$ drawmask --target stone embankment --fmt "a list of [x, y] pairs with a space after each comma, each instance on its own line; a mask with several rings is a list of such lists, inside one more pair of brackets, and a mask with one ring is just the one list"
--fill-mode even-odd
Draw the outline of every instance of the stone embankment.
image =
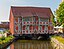
[[64, 49], [64, 44], [59, 42], [57, 39], [53, 38], [51, 38], [51, 42], [54, 48], [55, 49]]

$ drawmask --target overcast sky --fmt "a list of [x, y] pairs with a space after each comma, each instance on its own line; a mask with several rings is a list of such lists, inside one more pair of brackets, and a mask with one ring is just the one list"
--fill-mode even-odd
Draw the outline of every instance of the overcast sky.
[[35, 6], [46, 7], [50, 7], [52, 11], [52, 12], [56, 10], [58, 7], [61, 1], [62, 0], [0, 0], [0, 22], [3, 21], [9, 21], [10, 8], [12, 6]]

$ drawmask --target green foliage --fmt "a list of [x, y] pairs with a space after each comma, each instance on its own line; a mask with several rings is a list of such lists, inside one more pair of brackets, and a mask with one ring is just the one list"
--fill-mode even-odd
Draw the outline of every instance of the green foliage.
[[0, 30], [0, 34], [3, 34], [2, 30], [1, 32]]
[[11, 36], [7, 36], [9, 37], [4, 37], [0, 38], [0, 44], [4, 44], [9, 42], [15, 37]]
[[11, 30], [7, 29], [3, 32], [6, 33], [10, 33], [10, 31]]
[[53, 15], [52, 20], [52, 22], [55, 27], [56, 24], [55, 17]]
[[64, 2], [63, 2], [58, 6], [60, 7], [56, 10], [56, 14], [58, 22], [59, 23], [61, 23], [61, 26], [64, 22]]
[[4, 36], [0, 38], [1, 40], [5, 40], [5, 37]]

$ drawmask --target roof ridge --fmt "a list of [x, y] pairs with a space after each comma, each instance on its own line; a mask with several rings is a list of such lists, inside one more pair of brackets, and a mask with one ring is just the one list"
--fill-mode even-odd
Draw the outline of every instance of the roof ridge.
[[51, 9], [49, 7], [45, 7], [33, 6], [11, 6], [11, 8], [44, 8], [49, 9], [47, 8]]

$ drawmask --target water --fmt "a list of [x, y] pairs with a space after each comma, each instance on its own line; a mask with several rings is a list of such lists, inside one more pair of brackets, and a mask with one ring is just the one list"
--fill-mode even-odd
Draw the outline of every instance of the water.
[[15, 42], [10, 45], [7, 49], [53, 49], [52, 45], [50, 41], [43, 41], [31, 40], [19, 40]]

